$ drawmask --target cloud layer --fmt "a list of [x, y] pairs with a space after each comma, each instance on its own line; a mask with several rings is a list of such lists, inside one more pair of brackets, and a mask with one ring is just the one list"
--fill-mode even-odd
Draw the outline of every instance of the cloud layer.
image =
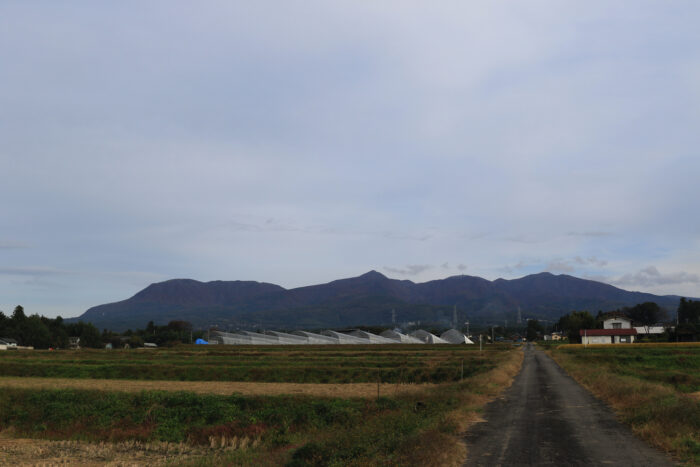
[[[1, 200], [0, 231], [0, 310], [22, 303], [29, 311], [75, 315], [92, 305], [122, 299], [155, 280], [176, 277], [261, 280], [291, 287], [327, 281], [376, 269], [422, 281], [465, 272], [493, 279], [543, 271], [619, 279], [616, 283], [653, 292], [700, 296], [700, 285], [692, 279], [700, 273], [700, 220], [697, 216], [700, 133], [700, 4], [640, 1], [634, 9], [597, 0], [577, 5], [551, 0], [530, 3], [406, 2], [211, 2], [195, 7], [183, 1], [89, 3], [5, 2], [0, 5], [0, 60], [3, 65], [0, 123]], [[664, 273], [643, 272], [651, 263]]]
[[700, 284], [700, 275], [686, 272], [662, 273], [654, 266], [650, 266], [632, 274], [626, 274], [618, 279], [613, 281], [614, 284], [623, 287], [629, 287], [629, 286], [646, 288], [658, 286], [691, 284], [695, 285]]

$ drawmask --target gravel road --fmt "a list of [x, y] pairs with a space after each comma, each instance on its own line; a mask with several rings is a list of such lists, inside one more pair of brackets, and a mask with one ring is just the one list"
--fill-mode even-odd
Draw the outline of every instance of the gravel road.
[[547, 355], [528, 344], [524, 350], [525, 355], [521, 371], [516, 377], [512, 386], [498, 399], [487, 406], [484, 415], [486, 422], [475, 425], [466, 437], [468, 456], [465, 466], [516, 466], [520, 465], [555, 466], [601, 465], [612, 466], [669, 466], [674, 464], [666, 455], [650, 447], [635, 437], [629, 429], [618, 422], [611, 410], [572, 379]]

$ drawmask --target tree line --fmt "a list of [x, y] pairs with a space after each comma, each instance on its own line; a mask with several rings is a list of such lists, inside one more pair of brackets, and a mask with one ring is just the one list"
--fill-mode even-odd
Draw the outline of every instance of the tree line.
[[22, 306], [18, 305], [9, 317], [0, 310], [0, 338], [11, 338], [17, 341], [20, 346], [29, 346], [39, 349], [58, 348], [68, 348], [71, 337], [78, 337], [80, 347], [97, 348], [102, 348], [107, 344], [111, 344], [113, 348], [121, 348], [125, 346], [136, 347], [143, 346], [144, 342], [152, 342], [159, 346], [183, 343], [191, 343], [195, 340], [204, 336], [204, 331], [193, 331], [191, 323], [184, 321], [172, 321], [164, 326], [156, 326], [152, 320], [146, 325], [145, 329], [129, 330], [121, 334], [106, 330], [100, 331], [90, 323], [79, 322], [75, 323], [66, 323], [62, 317], [49, 318], [35, 314], [27, 316]]
[[0, 310], [0, 338], [13, 338], [22, 346], [30, 346], [41, 349], [52, 348], [65, 348], [69, 346], [69, 337], [80, 337], [80, 346], [98, 348], [103, 347], [101, 334], [97, 328], [91, 324], [82, 322], [74, 323], [67, 323], [59, 316], [53, 319], [35, 314], [27, 316], [22, 306], [18, 305], [9, 318]]

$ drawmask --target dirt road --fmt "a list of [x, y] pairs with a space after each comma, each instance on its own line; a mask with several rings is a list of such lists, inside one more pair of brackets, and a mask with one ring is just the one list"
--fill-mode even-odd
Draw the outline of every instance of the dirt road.
[[509, 466], [528, 465], [575, 466], [579, 465], [662, 466], [674, 465], [668, 457], [648, 446], [634, 436], [629, 429], [618, 422], [611, 410], [572, 379], [546, 354], [527, 344], [522, 370], [504, 396], [488, 405], [484, 414], [486, 422], [475, 425], [465, 439], [468, 451], [468, 458], [465, 466]]

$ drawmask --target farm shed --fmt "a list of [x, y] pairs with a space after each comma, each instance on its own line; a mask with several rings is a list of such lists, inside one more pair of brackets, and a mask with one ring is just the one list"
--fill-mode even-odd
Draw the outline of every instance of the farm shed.
[[11, 338], [0, 338], [0, 350], [17, 349], [17, 341]]

